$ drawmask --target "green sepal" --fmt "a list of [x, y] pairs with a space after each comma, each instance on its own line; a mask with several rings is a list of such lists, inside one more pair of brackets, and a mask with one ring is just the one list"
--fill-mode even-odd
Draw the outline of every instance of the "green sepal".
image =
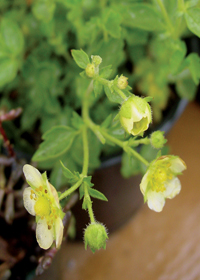
[[41, 220], [40, 216], [37, 216], [36, 214], [35, 219], [37, 224], [39, 220], [40, 218]]
[[106, 198], [104, 194], [97, 190], [92, 188], [91, 187], [88, 191], [91, 197], [101, 200], [106, 201], [108, 201], [108, 199]]
[[86, 79], [90, 79], [89, 78], [86, 73], [85, 70], [80, 73], [79, 74], [82, 78]]
[[84, 178], [83, 181], [86, 185], [87, 185], [88, 189], [94, 186], [93, 182], [92, 184], [91, 182], [92, 176], [88, 176]]
[[43, 181], [44, 180], [45, 183], [47, 179], [47, 177], [46, 170], [45, 172], [41, 174], [42, 176]]
[[148, 103], [152, 101], [153, 99], [153, 97], [149, 96], [147, 97], [146, 97], [143, 99], [147, 101], [145, 102], [149, 102]]
[[110, 101], [116, 103], [122, 104], [124, 100], [122, 98], [119, 94], [112, 89], [112, 86], [108, 87], [110, 86], [104, 86], [104, 89], [107, 96]]
[[82, 209], [87, 210], [89, 205], [91, 208], [92, 206], [92, 201], [90, 199], [89, 200], [87, 196], [84, 196], [82, 205]]
[[81, 49], [82, 50], [77, 50], [73, 49], [72, 51], [71, 49], [71, 53], [76, 63], [80, 68], [85, 69], [90, 62], [88, 55]]
[[61, 160], [60, 162], [62, 169], [63, 175], [67, 178], [69, 183], [71, 184], [75, 184], [80, 178], [80, 176], [78, 172], [74, 173], [76, 174], [73, 173], [65, 166], [64, 165]]
[[84, 186], [82, 183], [81, 186], [79, 188], [79, 196], [80, 200], [83, 198], [84, 194]]

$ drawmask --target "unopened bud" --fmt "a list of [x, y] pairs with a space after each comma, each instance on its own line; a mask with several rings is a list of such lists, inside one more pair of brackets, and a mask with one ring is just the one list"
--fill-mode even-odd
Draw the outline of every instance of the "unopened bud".
[[122, 75], [118, 78], [118, 80], [117, 84], [118, 88], [123, 89], [125, 89], [128, 85], [128, 80], [127, 82], [128, 78]]
[[163, 147], [167, 141], [164, 137], [164, 132], [158, 131], [156, 131], [152, 133], [151, 136], [150, 141], [152, 146], [157, 149], [163, 148]]
[[89, 224], [85, 230], [84, 235], [85, 248], [86, 250], [88, 245], [93, 253], [97, 250], [101, 249], [101, 248], [105, 249], [106, 247], [106, 241], [108, 238], [107, 232], [106, 231], [105, 226], [97, 222], [92, 222], [94, 223]]
[[95, 65], [93, 63], [89, 63], [91, 64], [88, 64], [85, 70], [87, 76], [91, 78], [94, 77], [95, 73]]
[[135, 136], [138, 135], [142, 135], [145, 130], [147, 130], [152, 120], [151, 114], [151, 110], [150, 106], [147, 101], [143, 98], [136, 96], [132, 95], [134, 96], [129, 97], [122, 105], [120, 109], [119, 115], [119, 119], [122, 126], [125, 130], [126, 132]]
[[101, 64], [102, 60], [102, 58], [100, 56], [96, 55], [92, 55], [91, 58], [92, 58], [92, 62], [97, 66]]

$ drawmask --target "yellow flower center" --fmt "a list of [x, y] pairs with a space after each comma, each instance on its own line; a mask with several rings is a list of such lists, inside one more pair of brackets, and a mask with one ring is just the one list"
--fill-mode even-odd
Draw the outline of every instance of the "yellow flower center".
[[151, 177], [151, 181], [150, 179], [151, 184], [151, 188], [153, 191], [160, 192], [164, 192], [166, 190], [165, 183], [170, 180], [172, 180], [173, 176], [174, 176], [172, 171], [169, 169], [169, 165], [167, 164], [163, 164], [162, 166], [156, 167], [156, 168]]
[[50, 208], [49, 201], [44, 197], [40, 196], [35, 203], [34, 208], [36, 215], [40, 216], [41, 217], [45, 217], [49, 215], [50, 213]]

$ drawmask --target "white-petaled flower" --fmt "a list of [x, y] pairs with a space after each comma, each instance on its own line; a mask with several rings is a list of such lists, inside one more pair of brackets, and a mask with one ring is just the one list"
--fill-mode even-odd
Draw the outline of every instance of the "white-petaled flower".
[[25, 209], [32, 215], [36, 216], [36, 220], [37, 224], [36, 229], [36, 238], [40, 247], [44, 249], [49, 249], [55, 239], [56, 248], [59, 248], [61, 244], [63, 236], [63, 225], [62, 221], [64, 214], [59, 203], [58, 195], [56, 190], [48, 181], [46, 176], [46, 172], [42, 174], [35, 168], [27, 164], [23, 166], [23, 170], [27, 183], [31, 186], [24, 190], [23, 197]]
[[140, 186], [141, 191], [144, 196], [145, 203], [147, 200], [148, 207], [153, 210], [157, 212], [161, 212], [164, 206], [166, 198], [172, 199], [180, 192], [181, 188], [181, 184], [177, 176], [181, 174], [183, 170], [187, 169], [184, 161], [177, 156], [167, 155], [169, 156], [162, 156], [152, 162], [149, 167], [147, 171], [142, 179]]
[[144, 131], [148, 129], [149, 125], [152, 121], [151, 110], [150, 106], [147, 101], [143, 98], [136, 96], [132, 95], [134, 96], [129, 97], [122, 105], [120, 109], [119, 116], [120, 123], [127, 133], [134, 135], [134, 136], [143, 134]]

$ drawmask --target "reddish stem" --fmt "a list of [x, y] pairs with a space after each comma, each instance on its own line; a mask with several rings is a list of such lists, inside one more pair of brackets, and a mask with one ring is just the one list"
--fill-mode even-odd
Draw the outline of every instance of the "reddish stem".
[[8, 152], [11, 157], [15, 157], [15, 153], [11, 144], [8, 138], [7, 137], [7, 136], [4, 129], [3, 130], [1, 119], [0, 121], [0, 134], [2, 135], [5, 147], [7, 148]]

